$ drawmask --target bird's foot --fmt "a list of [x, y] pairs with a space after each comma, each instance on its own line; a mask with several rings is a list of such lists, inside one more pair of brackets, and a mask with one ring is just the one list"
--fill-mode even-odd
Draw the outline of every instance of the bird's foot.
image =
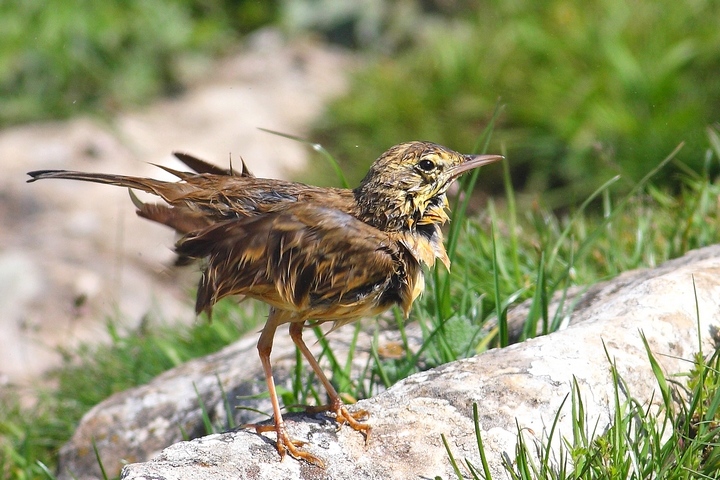
[[292, 457], [298, 460], [304, 460], [311, 464], [315, 465], [321, 468], [325, 468], [325, 464], [321, 459], [310, 453], [299, 448], [308, 443], [303, 441], [291, 438], [287, 432], [284, 422], [279, 422], [274, 425], [264, 424], [247, 424], [242, 426], [246, 428], [254, 428], [257, 433], [261, 434], [265, 432], [275, 431], [277, 436], [276, 447], [282, 461], [287, 453]]
[[366, 423], [362, 423], [362, 420], [366, 420], [370, 415], [367, 410], [362, 409], [352, 412], [349, 411], [343, 402], [339, 400], [325, 405], [305, 408], [307, 413], [315, 413], [328, 411], [334, 414], [336, 422], [341, 425], [346, 424], [355, 430], [361, 432], [367, 441], [369, 437], [371, 426]]

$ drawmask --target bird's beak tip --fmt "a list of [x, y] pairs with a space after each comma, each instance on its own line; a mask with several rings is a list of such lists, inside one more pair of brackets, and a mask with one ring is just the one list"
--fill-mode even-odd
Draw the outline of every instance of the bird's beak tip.
[[465, 155], [466, 162], [470, 162], [474, 164], [478, 162], [478, 166], [484, 165], [498, 161], [503, 160], [505, 157], [501, 155], [491, 154], [486, 154], [484, 155]]
[[453, 168], [453, 175], [456, 176], [473, 169], [499, 161], [504, 159], [505, 157], [501, 155], [494, 155], [491, 154], [487, 155], [464, 155], [465, 161]]

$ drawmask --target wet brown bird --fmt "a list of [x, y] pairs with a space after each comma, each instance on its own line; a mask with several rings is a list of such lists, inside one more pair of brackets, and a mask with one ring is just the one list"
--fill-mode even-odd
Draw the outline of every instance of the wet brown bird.
[[463, 155], [434, 143], [415, 141], [394, 146], [375, 160], [365, 178], [355, 190], [315, 187], [299, 183], [254, 177], [243, 165], [241, 171], [225, 170], [179, 152], [174, 155], [197, 173], [182, 172], [161, 167], [181, 179], [175, 182], [117, 175], [48, 170], [29, 172], [30, 182], [47, 178], [73, 179], [116, 185], [144, 191], [160, 196], [168, 204], [146, 204], [133, 197], [139, 216], [170, 226], [184, 236], [177, 242], [178, 264], [201, 258], [206, 262], [197, 292], [196, 311], [210, 313], [215, 302], [231, 294], [257, 298], [272, 307], [257, 345], [273, 407], [275, 426], [254, 426], [258, 432], [276, 430], [278, 452], [321, 465], [323, 461], [299, 448], [303, 443], [289, 438], [282, 417], [271, 370], [270, 356], [276, 328], [288, 322], [290, 336], [328, 392], [330, 404], [325, 408], [335, 414], [336, 421], [368, 435], [371, 427], [360, 421], [368, 412], [349, 412], [301, 337], [305, 323], [333, 322], [332, 330], [364, 316], [376, 315], [397, 303], [406, 315], [424, 286], [422, 265], [432, 266], [437, 258], [449, 268], [449, 260], [442, 241], [441, 225], [448, 220], [446, 192], [453, 181], [463, 173], [503, 158], [496, 155]]

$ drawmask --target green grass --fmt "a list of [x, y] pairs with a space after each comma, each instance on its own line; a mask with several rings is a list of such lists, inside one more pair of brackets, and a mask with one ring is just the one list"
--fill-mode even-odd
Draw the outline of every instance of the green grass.
[[[562, 439], [559, 449], [553, 452], [550, 446], [557, 433], [556, 426], [568, 400], [560, 408], [546, 438], [542, 439], [539, 445], [529, 445], [519, 429], [514, 460], [504, 455], [502, 463], [506, 473], [513, 480], [562, 480], [577, 479], [610, 480], [624, 479], [633, 480], [650, 479], [666, 480], [716, 479], [720, 474], [720, 405], [720, 349], [705, 357], [701, 351], [692, 360], [693, 367], [688, 373], [687, 387], [670, 387], [671, 383], [665, 376], [645, 341], [648, 359], [653, 369], [662, 400], [659, 410], [644, 399], [633, 398], [633, 386], [623, 381], [608, 357], [614, 384], [613, 420], [605, 433], [598, 434], [593, 425], [589, 425], [584, 411], [581, 388], [577, 383], [573, 383], [569, 403], [573, 428], [572, 434]], [[479, 423], [478, 406], [473, 404], [474, 429], [482, 465], [476, 465], [466, 460], [458, 460], [444, 437], [443, 441], [451, 464], [459, 480], [466, 478], [461, 472], [468, 472], [473, 480], [490, 480], [494, 478], [489, 470]]]
[[[453, 264], [450, 274], [441, 267], [428, 273], [426, 294], [417, 301], [409, 320], [419, 322], [425, 340], [419, 351], [412, 351], [404, 331], [404, 321], [397, 310], [392, 317], [403, 339], [400, 357], [384, 358], [374, 340], [363, 380], [349, 375], [350, 358], [336, 358], [319, 333], [320, 342], [339, 390], [352, 399], [375, 394], [411, 373], [481, 352], [491, 346], [503, 346], [509, 341], [505, 322], [506, 309], [522, 300], [532, 299], [531, 314], [520, 338], [554, 330], [557, 320], [548, 309], [548, 299], [574, 285], [589, 285], [635, 267], [653, 266], [695, 248], [720, 241], [719, 183], [711, 174], [720, 157], [720, 136], [716, 129], [708, 129], [704, 169], [699, 174], [686, 169], [675, 176], [678, 186], [671, 191], [653, 185], [653, 169], [628, 193], [617, 193], [617, 179], [598, 180], [595, 193], [579, 206], [557, 212], [543, 206], [541, 199], [516, 198], [504, 167], [506, 195], [478, 213], [462, 214], [475, 208], [471, 192], [474, 181], [484, 183], [482, 170], [477, 178], [464, 178], [459, 197], [451, 201], [455, 214], [446, 236]], [[216, 307], [214, 322], [209, 326], [201, 322], [186, 328], [156, 326], [150, 322], [133, 331], [125, 331], [110, 321], [111, 344], [65, 351], [65, 364], [52, 374], [56, 386], [34, 391], [35, 405], [23, 407], [20, 392], [5, 387], [0, 395], [0, 475], [4, 478], [47, 478], [56, 466], [58, 449], [69, 437], [82, 414], [111, 393], [148, 381], [161, 371], [213, 351], [233, 341], [263, 314], [226, 302]], [[306, 368], [299, 362], [292, 391], [282, 392], [286, 405], [323, 400], [323, 392], [310, 379]], [[703, 390], [705, 399], [713, 397], [717, 381], [716, 369], [697, 367], [688, 388]], [[691, 408], [670, 411], [669, 423], [698, 429], [701, 423], [692, 419], [702, 406], [693, 403]], [[615, 428], [625, 429], [629, 418], [639, 416], [638, 405], [622, 405]], [[643, 448], [641, 435], [627, 438], [626, 449]], [[583, 448], [602, 447], [602, 441], [588, 438]], [[663, 161], [658, 158], [657, 169], [675, 161], [672, 153]], [[486, 147], [491, 129], [479, 144], [478, 151]], [[716, 409], [715, 400], [701, 408]], [[649, 427], [661, 425], [660, 416]], [[705, 433], [692, 437], [706, 440]]]
[[189, 72], [207, 67], [209, 57], [236, 49], [242, 35], [274, 19], [277, 14], [277, 2], [166, 0], [147, 2], [141, 0], [92, 2], [46, 2], [31, 0], [24, 2], [0, 1], [0, 96], [3, 106], [0, 110], [0, 127], [28, 121], [61, 118], [84, 111], [106, 116], [122, 107], [141, 104], [159, 96], [177, 94], [183, 89]]
[[[490, 150], [494, 153], [505, 146], [512, 161], [513, 180], [525, 190], [544, 193], [546, 201], [554, 200], [558, 206], [577, 204], [599, 185], [595, 179], [621, 173], [628, 189], [681, 141], [687, 144], [679, 159], [700, 171], [705, 143], [704, 128], [720, 117], [720, 84], [713, 73], [720, 70], [720, 32], [717, 28], [720, 3], [703, 1], [644, 0], [636, 1], [598, 0], [590, 2], [518, 0], [514, 1], [452, 2], [461, 9], [453, 15], [416, 16], [404, 23], [413, 27], [405, 48], [380, 57], [354, 76], [350, 90], [330, 105], [328, 114], [319, 120], [312, 136], [344, 160], [358, 164], [348, 175], [351, 180], [359, 179], [373, 157], [401, 139], [429, 140], [452, 146], [471, 145], [490, 117], [498, 98], [508, 106], [498, 123]], [[672, 186], [674, 167], [663, 171], [656, 180]]]
[[[621, 173], [628, 189], [679, 142], [687, 143], [679, 158], [697, 171], [702, 170], [703, 129], [720, 117], [720, 82], [714, 81], [720, 66], [720, 31], [716, 27], [720, 4], [710, 1], [639, 0], [631, 3], [615, 0], [534, 2], [530, 0], [469, 2], [383, 2], [370, 9], [362, 2], [187, 0], [80, 2], [55, 2], [51, 8], [36, 0], [0, 3], [0, 126], [65, 117], [82, 112], [106, 117], [130, 105], [142, 105], [159, 96], [176, 95], [210, 66], [210, 58], [238, 48], [246, 34], [266, 24], [300, 35], [319, 29], [329, 37], [355, 36], [349, 43], [362, 47], [368, 62], [352, 79], [351, 91], [331, 104], [311, 136], [342, 159], [351, 184], [358, 180], [377, 153], [402, 140], [425, 139], [452, 146], [471, 145], [489, 119], [498, 97], [508, 105], [497, 126], [491, 151], [507, 148], [515, 183], [527, 191], [542, 191], [551, 206], [577, 204], [598, 186], [594, 178]], [[670, 185], [677, 166], [664, 170], [658, 178]], [[494, 176], [499, 190], [501, 176]]]

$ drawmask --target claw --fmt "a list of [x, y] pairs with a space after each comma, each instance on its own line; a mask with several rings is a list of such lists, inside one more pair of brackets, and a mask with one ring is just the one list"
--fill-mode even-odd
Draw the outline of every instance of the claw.
[[351, 413], [342, 402], [338, 400], [337, 402], [318, 406], [307, 406], [304, 412], [311, 414], [323, 412], [330, 412], [334, 414], [336, 422], [340, 425], [346, 424], [355, 430], [361, 432], [364, 436], [367, 443], [371, 429], [371, 426], [361, 421], [368, 419], [370, 415], [367, 410], [361, 409]]
[[341, 404], [333, 410], [336, 416], [336, 421], [340, 424], [347, 424], [356, 431], [360, 432], [363, 434], [366, 444], [369, 439], [371, 428], [369, 424], [360, 422], [360, 420], [365, 420], [369, 417], [369, 413], [365, 410], [360, 410], [353, 412], [349, 412], [343, 404]]
[[284, 423], [281, 422], [273, 425], [267, 424], [245, 424], [241, 428], [254, 428], [257, 434], [275, 431], [277, 436], [276, 447], [282, 461], [287, 453], [292, 457], [298, 460], [304, 460], [311, 464], [325, 469], [325, 463], [318, 457], [301, 449], [307, 442], [291, 438], [287, 432]]

